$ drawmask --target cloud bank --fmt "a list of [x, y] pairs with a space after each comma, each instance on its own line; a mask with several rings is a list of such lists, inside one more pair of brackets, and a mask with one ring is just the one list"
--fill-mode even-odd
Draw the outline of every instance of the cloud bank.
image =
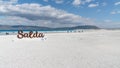
[[78, 15], [77, 15], [70, 13], [67, 12], [62, 10], [58, 9], [55, 8], [50, 6], [51, 5], [44, 6], [39, 4], [33, 3], [29, 4], [27, 3], [21, 4], [17, 4], [16, 1], [18, 0], [12, 0], [8, 2], [4, 1], [0, 1], [3, 2], [1, 6], [0, 4], [0, 24], [15, 25], [33, 25], [40, 26], [55, 27], [66, 27], [71, 26], [86, 25], [90, 25], [93, 21], [87, 18], [84, 18]]

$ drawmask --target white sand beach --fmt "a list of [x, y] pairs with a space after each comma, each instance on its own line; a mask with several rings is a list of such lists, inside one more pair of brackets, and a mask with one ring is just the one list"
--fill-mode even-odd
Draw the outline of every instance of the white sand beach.
[[1, 35], [0, 38], [0, 68], [120, 68], [120, 30], [97, 30], [93, 31], [83, 32], [77, 33], [79, 32], [73, 33], [49, 33], [45, 34], [45, 38], [41, 39], [41, 38], [30, 39], [26, 38], [22, 39], [18, 39], [16, 35]]

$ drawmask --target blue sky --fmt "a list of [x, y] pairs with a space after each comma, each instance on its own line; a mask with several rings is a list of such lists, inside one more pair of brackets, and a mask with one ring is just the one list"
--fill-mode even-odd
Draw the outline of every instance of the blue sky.
[[[86, 25], [95, 25], [104, 28], [119, 28], [120, 26], [120, 0], [0, 0], [1, 5], [0, 9], [0, 24], [15, 25], [35, 25], [51, 27], [62, 27], [69, 26]], [[8, 21], [6, 23], [6, 20], [12, 20], [8, 23]], [[7, 8], [5, 7], [8, 6]], [[28, 14], [27, 12], [28, 10]]]

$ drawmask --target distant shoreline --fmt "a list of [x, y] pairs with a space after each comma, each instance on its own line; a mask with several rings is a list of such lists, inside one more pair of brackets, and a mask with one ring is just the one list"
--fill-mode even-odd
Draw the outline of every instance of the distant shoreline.
[[[65, 30], [61, 31], [63, 30], [59, 31], [61, 30], [55, 31], [45, 31], [33, 30], [33, 32], [37, 31], [43, 33], [77, 33], [90, 32], [102, 30], [106, 30], [110, 31], [107, 29], [81, 29], [77, 30]], [[17, 35], [18, 34], [18, 30], [0, 30], [0, 35]], [[32, 30], [22, 30], [27, 33]]]
[[[85, 31], [90, 31], [94, 29], [81, 29], [79, 30], [65, 30], [61, 31], [63, 30], [59, 31], [61, 30], [55, 31], [45, 31], [33, 30], [33, 32], [38, 31], [38, 32], [47, 33], [79, 33]], [[0, 30], [0, 35], [14, 35], [18, 34], [18, 30]], [[32, 30], [22, 30], [27, 33]]]

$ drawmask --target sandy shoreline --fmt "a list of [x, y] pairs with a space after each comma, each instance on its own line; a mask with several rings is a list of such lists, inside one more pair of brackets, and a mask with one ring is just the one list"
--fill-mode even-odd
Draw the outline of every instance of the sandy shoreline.
[[17, 35], [1, 35], [0, 38], [0, 68], [120, 68], [120, 30], [111, 31], [105, 30], [99, 30], [97, 31], [88, 32], [78, 33], [54, 33], [46, 34], [45, 38], [41, 39], [42, 38], [36, 39], [19, 39], [15, 36]]

